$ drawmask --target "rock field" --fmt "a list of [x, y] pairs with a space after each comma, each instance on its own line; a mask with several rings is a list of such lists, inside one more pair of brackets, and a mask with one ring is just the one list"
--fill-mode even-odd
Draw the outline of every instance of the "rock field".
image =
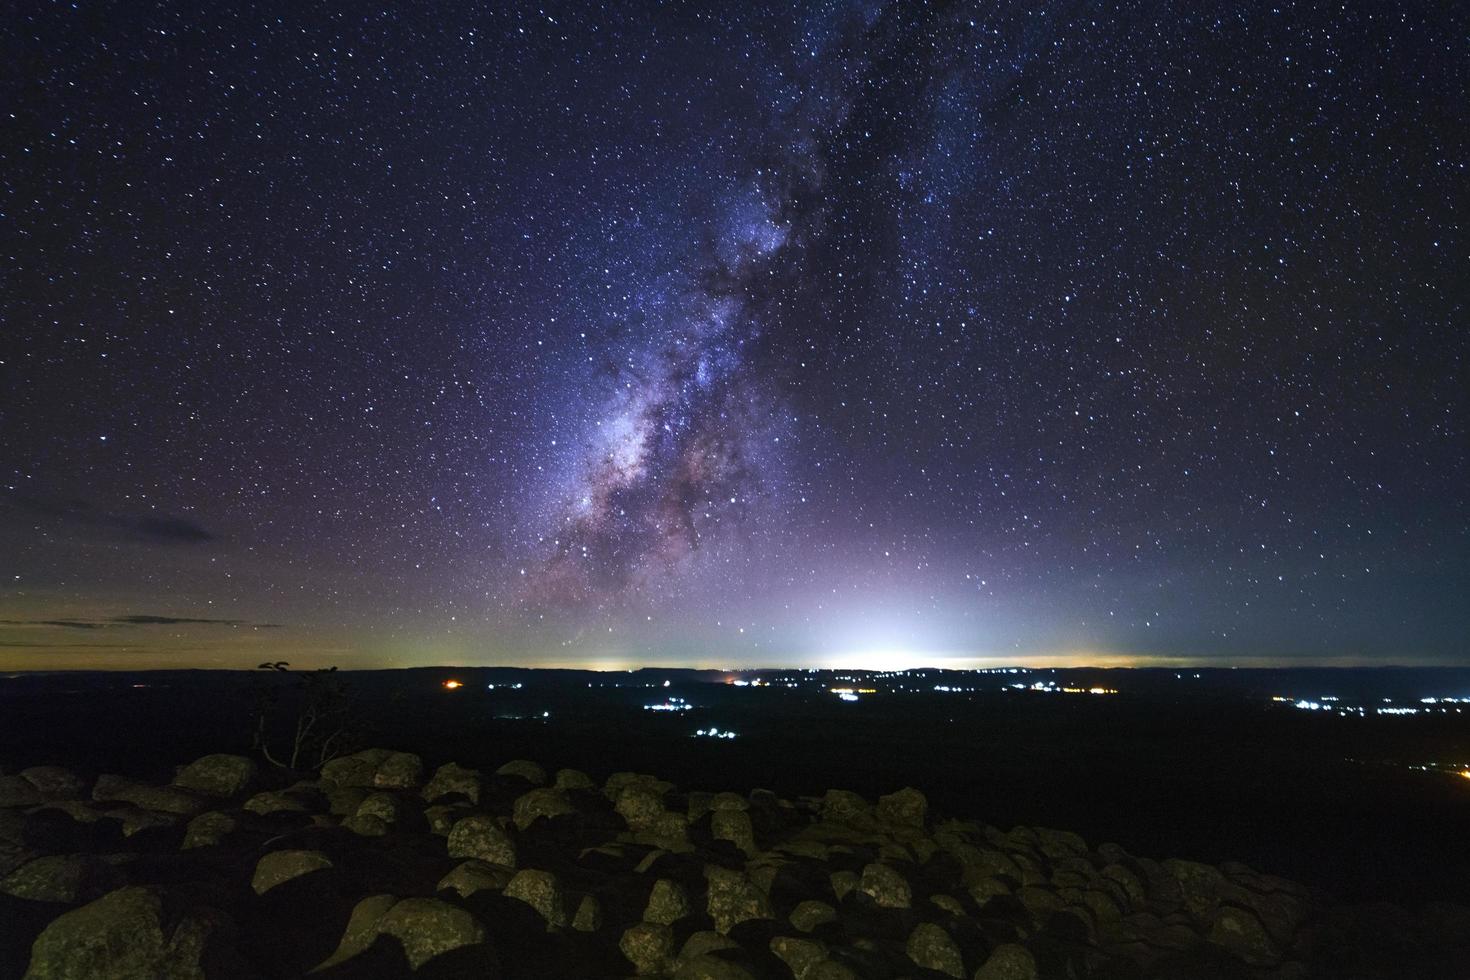
[[0, 776], [0, 974], [47, 980], [299, 977], [672, 977], [681, 980], [824, 980], [1122, 978], [1470, 977], [1470, 909], [1441, 903], [1410, 911], [1387, 904], [1343, 907], [1299, 884], [1239, 864], [1149, 859], [1057, 829], [996, 827], [932, 814], [922, 791], [906, 787], [873, 802], [841, 789], [789, 800], [757, 788], [747, 793], [683, 791], [653, 776], [620, 771], [599, 784], [582, 772], [518, 760], [476, 769], [449, 763], [429, 772], [417, 755], [372, 748], [331, 762], [312, 778], [290, 783], [240, 756], [212, 755], [181, 768], [169, 786], [40, 766]]

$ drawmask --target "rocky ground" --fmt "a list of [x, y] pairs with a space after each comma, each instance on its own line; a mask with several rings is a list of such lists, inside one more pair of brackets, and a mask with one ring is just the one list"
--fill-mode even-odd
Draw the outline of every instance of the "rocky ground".
[[787, 801], [767, 792], [684, 792], [654, 776], [623, 772], [598, 785], [584, 773], [520, 760], [480, 770], [447, 764], [430, 773], [415, 755], [374, 748], [327, 764], [315, 778], [288, 783], [239, 756], [211, 755], [183, 768], [164, 786], [43, 766], [0, 776], [0, 973], [35, 978], [475, 977], [580, 978], [647, 976], [700, 980], [795, 977], [799, 980], [1110, 978], [1470, 977], [1470, 909], [1440, 904], [1409, 912], [1389, 905], [1343, 907], [1293, 882], [1240, 865], [1145, 859], [1064, 831], [940, 819], [917, 789], [903, 789], [872, 802], [840, 789]]

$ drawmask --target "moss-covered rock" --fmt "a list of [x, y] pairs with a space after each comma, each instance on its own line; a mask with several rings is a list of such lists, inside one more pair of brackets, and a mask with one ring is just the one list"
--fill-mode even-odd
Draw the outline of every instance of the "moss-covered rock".
[[25, 980], [191, 980], [204, 976], [204, 955], [207, 942], [218, 921], [198, 914], [186, 914], [166, 925], [162, 902], [156, 893], [141, 887], [126, 887], [113, 892], [53, 920], [35, 940]]
[[267, 853], [257, 863], [250, 885], [257, 895], [261, 895], [286, 882], [310, 873], [333, 867], [332, 862], [323, 852], [312, 850], [284, 850]]
[[213, 797], [230, 798], [243, 794], [257, 776], [258, 768], [255, 762], [247, 757], [227, 754], [211, 754], [196, 760], [183, 768], [174, 779], [174, 786]]
[[534, 909], [544, 920], [548, 931], [564, 929], [568, 923], [564, 896], [560, 883], [555, 874], [544, 870], [526, 869], [518, 872], [505, 886], [504, 895], [522, 902]]
[[500, 828], [493, 818], [483, 814], [472, 814], [455, 823], [448, 836], [448, 853], [450, 857], [473, 858], [510, 868], [516, 868], [516, 846]]

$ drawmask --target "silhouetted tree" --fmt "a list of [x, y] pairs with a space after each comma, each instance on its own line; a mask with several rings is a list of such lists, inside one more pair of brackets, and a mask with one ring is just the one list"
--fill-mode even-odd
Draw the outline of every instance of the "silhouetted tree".
[[[348, 686], [334, 667], [312, 670], [291, 670], [287, 661], [261, 663], [257, 669], [274, 673], [278, 677], [257, 685], [253, 746], [273, 765], [289, 770], [316, 769], [349, 749], [352, 723], [351, 701]], [[295, 694], [289, 700], [297, 706], [289, 742], [273, 750], [271, 729], [288, 693]], [[281, 682], [278, 675], [287, 675], [295, 684]]]

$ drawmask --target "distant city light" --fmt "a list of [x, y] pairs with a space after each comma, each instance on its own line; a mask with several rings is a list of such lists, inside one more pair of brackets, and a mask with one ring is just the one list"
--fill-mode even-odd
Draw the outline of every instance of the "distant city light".
[[1117, 689], [1101, 687], [1062, 687], [1051, 681], [1038, 681], [1029, 685], [1022, 683], [1013, 683], [1005, 686], [1009, 689], [1020, 690], [1026, 690], [1049, 693], [1105, 695], [1118, 694]]
[[661, 703], [651, 704], [646, 704], [643, 706], [644, 710], [674, 712], [691, 710], [694, 707], [682, 698], [670, 698], [666, 701]]
[[445, 680], [443, 683], [443, 687], [450, 690], [461, 688], [463, 685], [461, 681], [455, 680]]
[[733, 731], [722, 731], [714, 727], [707, 729], [698, 729], [695, 734], [695, 737], [706, 737], [724, 739], [733, 739], [737, 737], [737, 733]]

